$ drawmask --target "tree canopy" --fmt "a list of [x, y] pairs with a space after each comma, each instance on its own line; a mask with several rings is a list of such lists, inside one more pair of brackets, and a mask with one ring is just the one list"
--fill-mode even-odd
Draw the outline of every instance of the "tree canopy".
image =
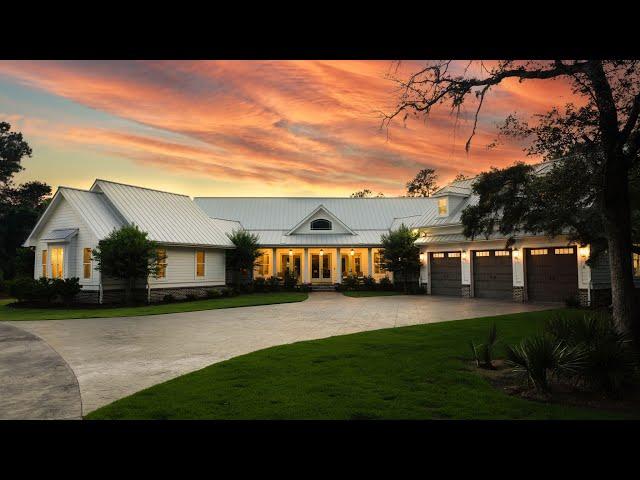
[[382, 257], [382, 262], [385, 269], [393, 272], [395, 281], [399, 278], [403, 281], [405, 292], [407, 288], [407, 279], [418, 274], [420, 269], [420, 248], [415, 243], [419, 235], [418, 232], [414, 232], [403, 224], [399, 228], [387, 234], [383, 234], [381, 238], [382, 244], [382, 248], [379, 252]]
[[[363, 190], [357, 191], [351, 194], [350, 197], [353, 198], [370, 198], [374, 197], [372, 190], [365, 188]], [[380, 198], [385, 197], [383, 193], [379, 192], [375, 197], [376, 198]]]
[[226, 251], [226, 262], [227, 268], [233, 273], [233, 283], [238, 285], [243, 277], [249, 279], [252, 274], [255, 265], [261, 254], [259, 247], [259, 239], [257, 234], [241, 230], [235, 230], [228, 236], [235, 248]]
[[413, 179], [406, 184], [407, 194], [408, 197], [430, 197], [438, 188], [436, 181], [437, 181], [437, 175], [434, 169], [428, 168], [420, 170]]

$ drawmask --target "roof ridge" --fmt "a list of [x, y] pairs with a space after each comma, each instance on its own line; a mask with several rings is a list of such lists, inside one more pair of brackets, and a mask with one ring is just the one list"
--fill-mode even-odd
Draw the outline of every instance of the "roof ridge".
[[171, 192], [135, 185], [128, 184], [126, 183], [96, 178], [94, 182], [94, 186], [98, 182], [104, 182], [119, 185], [135, 188], [167, 194], [190, 198], [188, 195]]
[[322, 200], [325, 199], [352, 200], [395, 200], [399, 199], [422, 200], [430, 197], [404, 197], [402, 196], [386, 197], [352, 198], [353, 197], [292, 197], [270, 196], [266, 196], [262, 197], [258, 196], [197, 196], [192, 198], [195, 200], [198, 199], [288, 199], [286, 200], [295, 199]]

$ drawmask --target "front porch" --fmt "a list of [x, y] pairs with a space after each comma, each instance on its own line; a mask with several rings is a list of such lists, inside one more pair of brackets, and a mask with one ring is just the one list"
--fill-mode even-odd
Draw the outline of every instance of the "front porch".
[[385, 276], [391, 277], [391, 273], [384, 270], [380, 263], [379, 248], [373, 247], [358, 248], [357, 247], [326, 247], [284, 248], [274, 247], [261, 249], [262, 254], [254, 271], [254, 277], [276, 277], [282, 279], [287, 272], [293, 273], [300, 283], [316, 285], [332, 285], [340, 282], [349, 275], [354, 275], [361, 278], [372, 276], [378, 281]]

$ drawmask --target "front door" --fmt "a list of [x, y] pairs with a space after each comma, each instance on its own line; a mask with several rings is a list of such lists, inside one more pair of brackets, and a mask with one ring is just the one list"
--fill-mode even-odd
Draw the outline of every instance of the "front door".
[[280, 272], [283, 277], [286, 272], [291, 272], [295, 274], [296, 278], [300, 281], [301, 267], [301, 255], [297, 254], [293, 255], [285, 254], [281, 254], [281, 264], [282, 271]]
[[311, 269], [311, 277], [312, 281], [319, 282], [331, 282], [331, 256], [327, 254], [322, 255], [316, 254], [312, 254]]

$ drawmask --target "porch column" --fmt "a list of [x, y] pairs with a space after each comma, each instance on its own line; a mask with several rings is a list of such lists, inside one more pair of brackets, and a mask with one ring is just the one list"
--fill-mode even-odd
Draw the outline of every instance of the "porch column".
[[340, 248], [336, 248], [336, 272], [337, 278], [334, 283], [341, 283], [342, 279], [342, 267], [341, 256], [341, 252]]
[[368, 258], [368, 263], [367, 268], [368, 272], [368, 276], [372, 276], [373, 268], [373, 261], [372, 248], [368, 248], [367, 250]]
[[272, 260], [273, 258], [272, 265], [272, 276], [275, 277], [277, 276], [277, 261], [276, 248], [272, 248]]
[[308, 252], [308, 248], [304, 248], [303, 250], [302, 271], [303, 283], [310, 283], [310, 264]]

